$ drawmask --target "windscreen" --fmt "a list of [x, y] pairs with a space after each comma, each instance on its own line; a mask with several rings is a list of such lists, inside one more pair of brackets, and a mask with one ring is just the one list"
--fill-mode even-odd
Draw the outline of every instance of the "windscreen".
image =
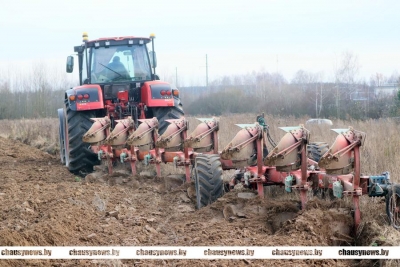
[[151, 80], [151, 70], [145, 45], [133, 45], [131, 46], [123, 45], [121, 46], [116, 46], [93, 48], [91, 50], [91, 83], [103, 83], [119, 81], [123, 82], [130, 81], [136, 81]]

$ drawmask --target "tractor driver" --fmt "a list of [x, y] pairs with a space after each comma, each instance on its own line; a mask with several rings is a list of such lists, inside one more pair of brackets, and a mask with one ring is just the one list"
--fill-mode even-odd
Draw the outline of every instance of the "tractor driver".
[[120, 58], [119, 56], [114, 56], [113, 61], [107, 65], [104, 70], [105, 71], [105, 75], [108, 79], [113, 80], [124, 79], [128, 79], [131, 77], [130, 76], [125, 67], [123, 63], [121, 63]]

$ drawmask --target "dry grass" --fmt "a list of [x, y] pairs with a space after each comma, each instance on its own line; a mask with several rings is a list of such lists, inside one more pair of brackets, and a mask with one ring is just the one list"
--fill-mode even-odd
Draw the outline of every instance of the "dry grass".
[[25, 144], [29, 145], [47, 152], [51, 154], [55, 154], [59, 153], [58, 132], [58, 119], [46, 118], [48, 119], [32, 119], [10, 120], [0, 120], [0, 136], [6, 138], [19, 141]]

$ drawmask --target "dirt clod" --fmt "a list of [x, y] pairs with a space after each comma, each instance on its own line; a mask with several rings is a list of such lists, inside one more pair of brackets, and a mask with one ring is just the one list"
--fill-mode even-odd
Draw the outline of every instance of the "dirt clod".
[[251, 192], [241, 192], [236, 195], [240, 198], [247, 199], [251, 199], [256, 197], [256, 194]]
[[157, 234], [158, 233], [157, 230], [156, 230], [150, 226], [149, 225], [145, 225], [145, 229], [150, 232], [154, 234]]
[[111, 217], [116, 217], [114, 218], [118, 219], [119, 211], [112, 211], [108, 212], [105, 214]]

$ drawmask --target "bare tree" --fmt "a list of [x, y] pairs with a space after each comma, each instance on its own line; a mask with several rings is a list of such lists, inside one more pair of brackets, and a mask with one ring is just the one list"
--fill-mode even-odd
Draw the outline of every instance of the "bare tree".
[[375, 74], [371, 75], [370, 80], [370, 86], [380, 86], [385, 83], [386, 83], [387, 79], [387, 77], [385, 77], [382, 73], [376, 72]]
[[315, 92], [315, 96], [313, 99], [311, 96], [307, 99], [311, 103], [315, 103], [315, 116], [319, 118], [323, 107], [323, 98], [324, 100], [323, 88], [324, 88], [322, 80], [323, 80], [323, 73], [321, 72], [317, 73], [313, 73], [302, 70], [298, 70], [292, 80], [292, 84], [296, 85], [300, 87], [304, 93], [314, 90]]
[[340, 106], [341, 96], [345, 94], [350, 94], [354, 91], [353, 87], [356, 81], [356, 78], [359, 72], [360, 68], [359, 62], [358, 60], [358, 56], [353, 53], [354, 52], [346, 51], [342, 53], [340, 61], [340, 65], [336, 67], [335, 72], [336, 94], [336, 99], [337, 117], [340, 118]]

